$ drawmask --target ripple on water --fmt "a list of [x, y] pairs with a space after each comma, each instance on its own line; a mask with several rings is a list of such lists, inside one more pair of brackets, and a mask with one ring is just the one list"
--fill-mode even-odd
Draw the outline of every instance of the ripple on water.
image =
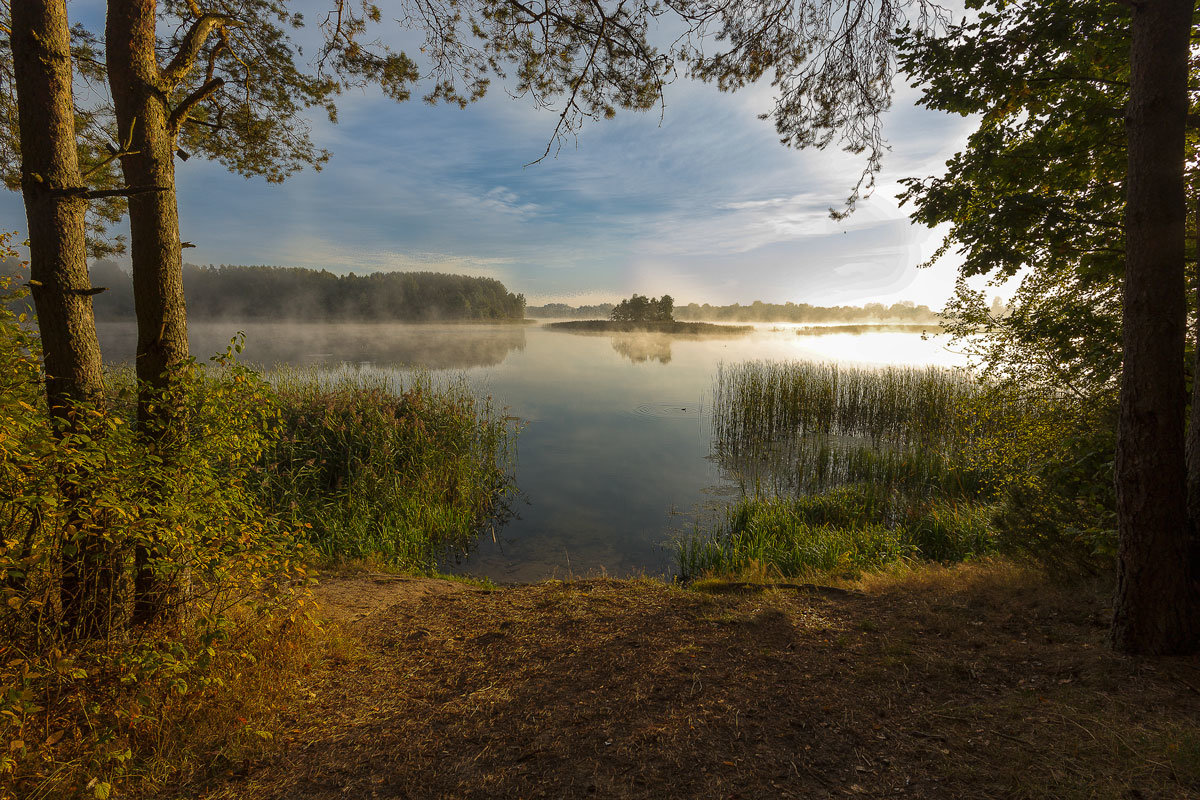
[[640, 403], [634, 410], [635, 415], [645, 418], [696, 418], [700, 413], [699, 403], [680, 402]]

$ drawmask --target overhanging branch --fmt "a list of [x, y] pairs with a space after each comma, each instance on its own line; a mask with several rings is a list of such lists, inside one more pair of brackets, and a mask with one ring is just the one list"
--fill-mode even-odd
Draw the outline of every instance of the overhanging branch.
[[161, 70], [160, 76], [167, 90], [173, 89], [183, 80], [194, 67], [200, 52], [212, 31], [218, 27], [235, 26], [238, 20], [226, 15], [214, 14], [205, 14], [196, 20], [185, 35], [178, 51], [167, 66]]
[[171, 113], [168, 124], [169, 129], [173, 134], [177, 133], [194, 107], [224, 86], [225, 80], [219, 76], [207, 81], [181, 101]]
[[88, 189], [83, 187], [55, 190], [50, 194], [60, 197], [77, 197], [87, 200], [115, 197], [127, 197], [154, 192], [162, 192], [169, 191], [171, 187], [155, 186], [138, 186], [113, 189]]

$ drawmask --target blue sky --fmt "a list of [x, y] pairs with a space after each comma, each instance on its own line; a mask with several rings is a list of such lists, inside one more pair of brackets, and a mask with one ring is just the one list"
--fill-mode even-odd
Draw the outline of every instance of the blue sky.
[[[177, 163], [182, 236], [197, 246], [184, 254], [193, 263], [271, 264], [329, 269], [336, 272], [422, 269], [492, 276], [535, 303], [611, 301], [632, 293], [671, 294], [680, 302], [747, 303], [756, 299], [835, 304], [909, 299], [939, 307], [954, 287], [954, 258], [927, 270], [916, 269], [940, 243], [940, 233], [910, 223], [895, 199], [900, 177], [935, 174], [971, 132], [971, 121], [913, 107], [917, 92], [902, 86], [885, 124], [891, 149], [876, 191], [845, 223], [830, 222], [827, 208], [840, 205], [861, 169], [859, 159], [836, 150], [798, 152], [779, 145], [771, 124], [756, 117], [771, 106], [769, 86], [726, 95], [709, 86], [681, 80], [667, 88], [665, 115], [620, 113], [615, 120], [590, 123], [554, 157], [524, 167], [543, 152], [556, 117], [494, 87], [488, 98], [463, 110], [412, 101], [399, 105], [370, 90], [343, 96], [338, 126], [313, 115], [313, 137], [334, 156], [323, 172], [305, 171], [281, 185], [243, 179], [199, 158]], [[24, 214], [18, 195], [0, 196], [2, 227], [24, 229]], [[80, 0], [69, 7], [74, 18], [89, 23], [98, 3]]]

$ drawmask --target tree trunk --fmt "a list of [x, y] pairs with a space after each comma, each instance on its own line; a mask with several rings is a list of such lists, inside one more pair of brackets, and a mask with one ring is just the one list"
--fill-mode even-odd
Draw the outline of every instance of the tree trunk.
[[1194, 278], [1196, 285], [1194, 294], [1195, 306], [1195, 325], [1193, 343], [1192, 391], [1186, 448], [1187, 470], [1187, 504], [1190, 527], [1190, 559], [1191, 577], [1193, 581], [1200, 579], [1200, 187], [1192, 189], [1196, 196], [1193, 203], [1195, 250], [1195, 261]]
[[1185, 456], [1185, 408], [1184, 359], [1186, 318], [1184, 162], [1189, 44], [1194, 0], [1147, 0], [1134, 5], [1131, 54], [1131, 95], [1127, 111], [1128, 157], [1123, 333], [1124, 354], [1116, 467], [1117, 506], [1119, 531], [1118, 574], [1112, 637], [1116, 650], [1137, 654], [1193, 653], [1200, 645], [1200, 604], [1191, 571]]
[[[175, 136], [169, 129], [170, 110], [156, 53], [156, 0], [109, 0], [106, 29], [106, 61], [121, 142], [132, 143], [121, 159], [125, 183], [131, 187], [156, 187], [160, 189], [129, 197], [130, 245], [138, 334], [136, 373], [139, 381], [138, 424], [146, 442], [169, 468], [187, 434], [183, 406], [170, 388], [189, 358], [174, 169]], [[137, 548], [134, 621], [146, 621], [160, 610], [165, 600], [152, 563], [159, 558], [152, 545]]]
[[[31, 259], [31, 284], [43, 349], [47, 398], [59, 438], [88, 428], [88, 417], [75, 411], [77, 404], [100, 406], [103, 392], [100, 351], [95, 328], [86, 258], [85, 231], [86, 202], [77, 158], [69, 32], [65, 0], [24, 0], [12, 4], [12, 48], [19, 117], [23, 196], [27, 214]], [[62, 543], [61, 603], [65, 626], [80, 636], [103, 635], [109, 620], [109, 596], [113, 583], [113, 570], [102, 538], [96, 534], [79, 486], [87, 481], [77, 472], [57, 476], [67, 511], [66, 534]]]

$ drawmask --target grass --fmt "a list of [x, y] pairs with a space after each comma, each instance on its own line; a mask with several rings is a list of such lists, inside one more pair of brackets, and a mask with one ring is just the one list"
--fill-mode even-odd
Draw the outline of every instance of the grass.
[[989, 527], [989, 509], [981, 504], [934, 500], [917, 503], [903, 501], [899, 496], [882, 496], [865, 487], [848, 487], [823, 494], [794, 497], [743, 498], [727, 507], [724, 520], [715, 531], [680, 540], [675, 546], [680, 579], [686, 582], [708, 575], [737, 575], [764, 570], [783, 578], [802, 577], [817, 573], [859, 573], [910, 560], [959, 561], [996, 552], [995, 538]]
[[429, 573], [447, 552], [470, 550], [480, 532], [505, 514], [513, 486], [511, 476], [515, 432], [489, 398], [478, 398], [462, 380], [435, 386], [429, 376], [417, 375], [401, 386], [384, 377], [348, 372], [323, 377], [313, 373], [283, 372], [272, 376], [280, 410], [279, 428], [264, 462], [260, 492], [265, 505], [309, 527], [311, 542], [327, 561], [374, 558], [403, 569]]
[[755, 361], [719, 367], [714, 386], [714, 433], [720, 453], [736, 455], [747, 450], [758, 451], [816, 437], [868, 440], [873, 446], [943, 448], [954, 446], [968, 433], [959, 427], [957, 409], [981, 396], [986, 390], [978, 381], [959, 369], [890, 367], [885, 369], [851, 368], [829, 363]]
[[996, 553], [999, 541], [990, 521], [1000, 499], [1013, 484], [1029, 480], [1029, 467], [1055, 446], [1054, 423], [1057, 407], [1051, 400], [1020, 395], [983, 384], [964, 371], [935, 368], [849, 368], [834, 364], [759, 361], [720, 367], [714, 383], [713, 434], [716, 458], [741, 485], [743, 497], [729, 507], [716, 529], [698, 532], [675, 544], [680, 577], [690, 581], [707, 574], [740, 574], [751, 568], [791, 577], [816, 571], [859, 572], [910, 560], [957, 561]]

